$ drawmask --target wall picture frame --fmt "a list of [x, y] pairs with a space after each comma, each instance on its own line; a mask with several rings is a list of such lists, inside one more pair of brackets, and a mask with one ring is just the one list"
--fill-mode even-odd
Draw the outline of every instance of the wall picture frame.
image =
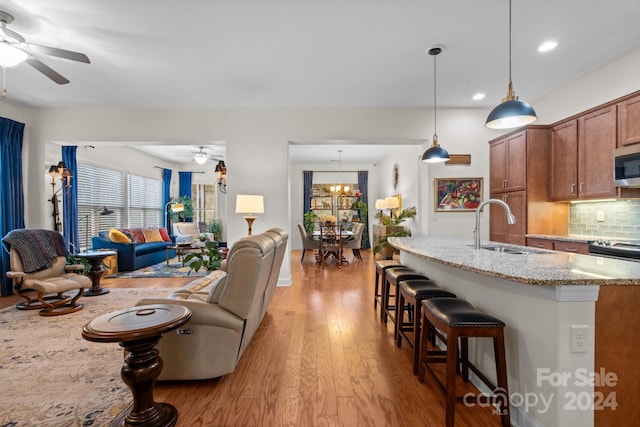
[[484, 189], [483, 178], [435, 178], [434, 183], [434, 210], [437, 212], [457, 212], [474, 211], [482, 203]]

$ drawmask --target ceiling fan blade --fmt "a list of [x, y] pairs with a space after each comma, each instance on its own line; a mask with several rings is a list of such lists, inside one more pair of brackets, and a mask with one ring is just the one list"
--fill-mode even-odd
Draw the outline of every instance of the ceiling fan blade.
[[89, 58], [85, 54], [77, 52], [56, 48], [37, 44], [29, 43], [29, 47], [36, 53], [41, 54], [58, 57], [65, 59], [86, 63], [90, 63]]
[[26, 62], [46, 76], [58, 84], [66, 84], [70, 82], [70, 81], [55, 71], [39, 60], [32, 57], [26, 58]]

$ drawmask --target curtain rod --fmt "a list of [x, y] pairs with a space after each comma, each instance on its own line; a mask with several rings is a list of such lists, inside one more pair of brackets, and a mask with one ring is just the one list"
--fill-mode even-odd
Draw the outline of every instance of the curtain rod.
[[[190, 173], [197, 174], [203, 174], [206, 172], [202, 171], [193, 171]], [[155, 166], [154, 164], [153, 168], [156, 168], [164, 170], [165, 168], [159, 166]]]

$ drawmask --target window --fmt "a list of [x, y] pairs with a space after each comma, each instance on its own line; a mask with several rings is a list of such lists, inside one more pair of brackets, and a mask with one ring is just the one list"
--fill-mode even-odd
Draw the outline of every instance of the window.
[[207, 224], [211, 224], [215, 218], [215, 196], [216, 187], [212, 184], [192, 184], [192, 190], [193, 220], [196, 224], [203, 222]]
[[163, 211], [162, 208], [162, 186], [161, 181], [134, 175], [128, 175], [128, 193], [129, 197], [128, 210], [128, 226], [132, 228], [157, 227], [161, 227]]
[[[84, 164], [78, 164], [78, 216], [79, 238], [82, 251], [91, 246], [90, 237], [97, 234], [101, 230], [117, 227], [141, 228], [146, 227], [160, 227], [162, 222], [162, 210], [161, 180], [133, 175], [129, 175], [121, 171], [112, 170]], [[105, 207], [114, 212], [110, 215], [99, 215]]]

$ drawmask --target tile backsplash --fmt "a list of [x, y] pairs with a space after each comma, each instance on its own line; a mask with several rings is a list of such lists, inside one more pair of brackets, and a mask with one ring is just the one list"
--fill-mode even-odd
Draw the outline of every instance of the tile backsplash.
[[[605, 239], [627, 239], [640, 240], [640, 200], [631, 200], [629, 201], [614, 201], [571, 203], [569, 217], [569, 235], [601, 237]], [[598, 221], [598, 216], [600, 216], [601, 221]]]

